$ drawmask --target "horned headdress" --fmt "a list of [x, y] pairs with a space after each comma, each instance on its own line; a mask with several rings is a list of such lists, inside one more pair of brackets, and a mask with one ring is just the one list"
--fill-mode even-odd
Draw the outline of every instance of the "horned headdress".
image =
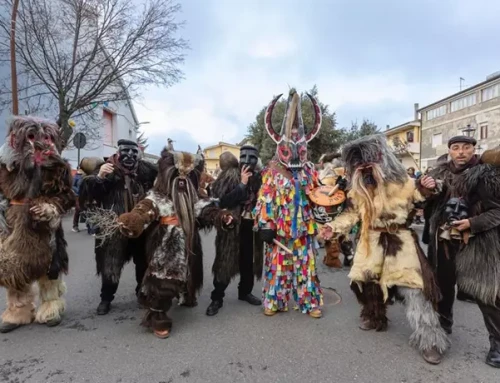
[[277, 144], [277, 157], [281, 163], [290, 169], [294, 170], [302, 168], [307, 161], [307, 143], [311, 141], [319, 132], [322, 120], [322, 114], [319, 106], [315, 98], [311, 95], [307, 93], [307, 95], [311, 101], [314, 109], [315, 120], [314, 125], [307, 133], [303, 120], [301, 109], [301, 98], [295, 89], [291, 89], [289, 93], [285, 114], [280, 134], [277, 133], [272, 124], [272, 114], [275, 106], [282, 94], [279, 95], [272, 100], [267, 108], [265, 115], [265, 123], [267, 132]]

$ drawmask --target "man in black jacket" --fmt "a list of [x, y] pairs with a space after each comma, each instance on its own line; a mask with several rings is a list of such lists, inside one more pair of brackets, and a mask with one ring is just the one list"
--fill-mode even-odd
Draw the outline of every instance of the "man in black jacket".
[[214, 289], [211, 294], [211, 303], [207, 309], [206, 314], [210, 316], [216, 315], [223, 304], [226, 289], [232, 279], [239, 273], [240, 281], [238, 288], [238, 298], [253, 305], [261, 305], [261, 300], [253, 295], [254, 277], [261, 278], [263, 266], [263, 244], [253, 230], [253, 219], [252, 212], [255, 206], [257, 195], [262, 182], [257, 166], [259, 161], [257, 148], [246, 144], [240, 150], [240, 162], [235, 156], [228, 152], [223, 153], [220, 157], [220, 166], [221, 172], [211, 187], [213, 197], [219, 199], [220, 207], [230, 210], [233, 216], [238, 218], [236, 229], [231, 231], [219, 230], [216, 237], [216, 256], [212, 270], [214, 277]]
[[[118, 152], [107, 160], [100, 168], [97, 174], [84, 177], [81, 184], [79, 197], [81, 206], [89, 205], [96, 201], [98, 207], [115, 212], [118, 216], [133, 209], [136, 203], [144, 198], [147, 191], [153, 186], [157, 173], [156, 166], [139, 159], [139, 149], [137, 143], [123, 139], [118, 141]], [[97, 309], [97, 315], [105, 315], [110, 311], [111, 303], [117, 290], [123, 266], [132, 259], [135, 263], [137, 284], [136, 293], [138, 292], [147, 266], [144, 254], [145, 243], [142, 236], [137, 239], [129, 239], [117, 233], [111, 237], [103, 240], [96, 238], [95, 245], [95, 250], [97, 273], [102, 278], [101, 301]]]
[[435, 268], [440, 289], [443, 297], [438, 306], [441, 324], [448, 333], [452, 333], [453, 317], [453, 306], [455, 295], [455, 285], [458, 285], [458, 290], [470, 296], [477, 301], [490, 336], [491, 347], [485, 363], [500, 369], [500, 182], [499, 151], [488, 151], [480, 158], [475, 153], [476, 140], [472, 137], [458, 136], [450, 139], [448, 144], [451, 161], [440, 164], [428, 175], [423, 177], [418, 181], [423, 194], [427, 195], [432, 210], [430, 218], [428, 257]]

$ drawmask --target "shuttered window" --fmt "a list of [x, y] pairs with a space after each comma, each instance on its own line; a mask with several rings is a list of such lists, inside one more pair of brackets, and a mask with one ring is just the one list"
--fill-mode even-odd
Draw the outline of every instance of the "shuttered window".
[[113, 114], [107, 110], [103, 110], [104, 128], [104, 133], [103, 142], [104, 144], [112, 146], [114, 144], [113, 139], [114, 134], [113, 133], [114, 129], [113, 118]]

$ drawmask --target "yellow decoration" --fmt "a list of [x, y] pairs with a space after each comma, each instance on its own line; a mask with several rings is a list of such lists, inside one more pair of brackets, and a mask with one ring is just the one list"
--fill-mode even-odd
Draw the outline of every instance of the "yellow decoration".
[[75, 124], [74, 120], [70, 119], [68, 122], [69, 126], [72, 128], [74, 128], [76, 126], [76, 122]]

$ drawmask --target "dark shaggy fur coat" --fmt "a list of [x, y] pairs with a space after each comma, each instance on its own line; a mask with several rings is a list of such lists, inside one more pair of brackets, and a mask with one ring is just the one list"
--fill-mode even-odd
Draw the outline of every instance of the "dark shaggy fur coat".
[[227, 283], [239, 273], [239, 262], [240, 246], [247, 246], [253, 248], [254, 258], [254, 274], [259, 281], [262, 277], [263, 265], [263, 244], [258, 235], [252, 230], [243, 230], [241, 224], [243, 210], [252, 211], [256, 204], [256, 197], [262, 183], [260, 174], [256, 174], [251, 177], [247, 185], [243, 185], [240, 181], [241, 177], [241, 170], [237, 167], [222, 171], [218, 178], [212, 185], [212, 196], [219, 200], [219, 207], [230, 210], [235, 220], [235, 229], [229, 231], [220, 229], [217, 232], [215, 243], [216, 249], [216, 255], [212, 269], [214, 277], [220, 282]]
[[146, 249], [147, 269], [140, 289], [139, 300], [148, 310], [142, 324], [158, 331], [171, 328], [172, 321], [167, 314], [175, 297], [179, 297], [179, 303], [191, 307], [196, 305], [196, 294], [201, 289], [203, 282], [203, 255], [199, 230], [225, 226], [222, 221], [229, 212], [220, 209], [212, 199], [199, 199], [197, 193], [199, 182], [201, 157], [184, 152], [174, 152], [164, 149], [158, 164], [159, 174], [154, 187], [143, 200], [139, 202], [131, 212], [120, 216], [121, 231], [131, 238], [136, 238], [144, 234], [146, 238]]
[[[458, 179], [460, 172], [456, 172], [451, 161], [440, 164], [432, 170], [429, 175], [435, 179], [438, 183], [439, 193], [431, 195], [424, 189], [420, 186], [420, 180], [415, 181], [420, 192], [427, 197], [424, 206], [424, 214], [426, 221], [423, 236], [424, 243], [428, 243], [428, 260], [435, 269], [437, 266], [437, 247], [438, 243], [439, 229], [447, 220], [445, 209], [446, 203], [455, 195], [456, 185], [460, 182]], [[477, 156], [471, 164], [471, 166], [480, 161]]]
[[471, 235], [467, 244], [463, 244], [456, 257], [457, 283], [460, 290], [474, 297], [483, 303], [494, 306], [500, 295], [500, 168], [486, 164], [481, 164], [464, 171], [457, 179], [456, 192], [458, 196], [466, 197], [469, 205], [469, 218], [471, 225]]
[[[79, 196], [80, 205], [83, 209], [90, 208], [94, 203], [101, 208], [114, 211], [118, 215], [131, 211], [136, 203], [145, 197], [146, 193], [152, 188], [158, 172], [156, 165], [140, 160], [137, 168], [136, 175], [130, 178], [130, 184], [127, 190], [126, 185], [126, 178], [124, 173], [118, 168], [102, 180], [97, 178], [98, 168], [93, 175], [87, 176], [82, 179]], [[139, 252], [144, 252], [144, 238], [129, 239], [118, 233], [104, 242], [96, 238], [95, 250], [97, 273], [114, 283], [118, 283], [124, 265], [131, 260], [134, 253]]]
[[437, 256], [439, 235], [439, 229], [446, 221], [445, 205], [450, 198], [461, 197], [467, 200], [469, 207], [469, 214], [471, 225], [471, 235], [467, 243], [462, 245], [455, 259], [457, 276], [457, 283], [460, 290], [487, 304], [494, 304], [500, 292], [500, 168], [480, 163], [479, 157], [475, 157], [469, 166], [460, 172], [455, 171], [451, 162], [443, 163], [434, 169], [430, 175], [440, 182], [440, 193], [430, 197], [426, 203], [425, 212], [428, 217], [429, 234], [428, 259], [436, 269], [438, 260]]
[[6, 226], [1, 228], [2, 236], [0, 250], [0, 285], [7, 287], [20, 289], [45, 275], [52, 279], [57, 279], [60, 273], [68, 273], [68, 261], [67, 246], [60, 217], [57, 221], [35, 221], [29, 211], [31, 207], [41, 203], [48, 203], [54, 205], [61, 216], [73, 206], [75, 201], [75, 195], [71, 188], [72, 184], [70, 165], [62, 159], [53, 163], [50, 168], [37, 167], [30, 172], [16, 169], [10, 172], [4, 164], [0, 165], [0, 189], [5, 199], [4, 209]]

